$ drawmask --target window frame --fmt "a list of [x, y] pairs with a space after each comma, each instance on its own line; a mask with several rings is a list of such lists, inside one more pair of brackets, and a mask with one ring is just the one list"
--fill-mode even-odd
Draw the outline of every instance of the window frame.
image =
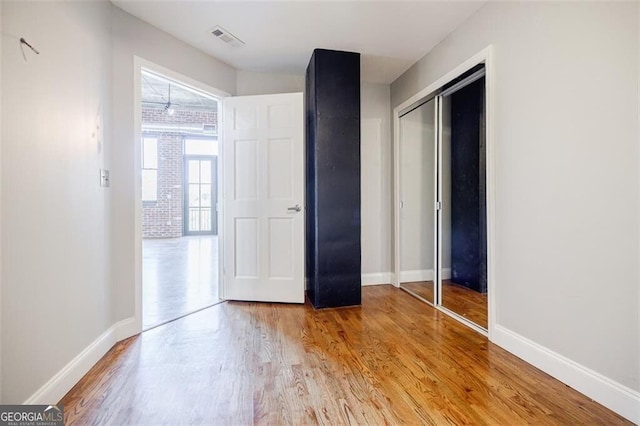
[[[158, 201], [159, 190], [158, 186], [158, 179], [159, 175], [158, 171], [159, 167], [159, 157], [158, 153], [159, 143], [159, 136], [152, 134], [143, 134], [141, 140], [141, 197], [143, 205], [156, 205]], [[145, 171], [155, 171], [155, 176], [156, 181], [155, 190], [155, 199], [145, 199], [144, 196], [145, 193], [143, 189], [145, 178], [144, 180]], [[155, 140], [155, 157], [155, 167], [145, 167], [145, 140]]]
[[[217, 134], [216, 135], [188, 134], [184, 134], [182, 137], [182, 150], [183, 156], [219, 156], [220, 150], [220, 140]], [[187, 140], [205, 140], [210, 141], [216, 145], [216, 153], [212, 154], [192, 153], [187, 152]]]

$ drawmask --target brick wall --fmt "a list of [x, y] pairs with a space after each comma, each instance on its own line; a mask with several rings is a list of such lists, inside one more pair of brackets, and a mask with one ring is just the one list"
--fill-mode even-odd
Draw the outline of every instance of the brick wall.
[[169, 238], [182, 237], [183, 231], [183, 138], [194, 134], [189, 132], [148, 131], [144, 130], [146, 124], [171, 124], [202, 128], [203, 124], [217, 124], [217, 116], [215, 112], [176, 109], [173, 115], [166, 114], [163, 107], [157, 108], [142, 106], [143, 137], [153, 137], [158, 139], [158, 185], [157, 202], [143, 202], [143, 217], [142, 222], [143, 238]]

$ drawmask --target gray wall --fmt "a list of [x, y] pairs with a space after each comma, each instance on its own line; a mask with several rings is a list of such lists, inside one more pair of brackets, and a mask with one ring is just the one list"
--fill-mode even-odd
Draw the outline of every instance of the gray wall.
[[496, 172], [495, 293], [497, 308], [497, 324], [634, 390], [640, 390], [640, 346], [638, 244], [639, 227], [638, 142], [638, 3], [541, 3], [489, 3], [392, 84], [392, 107], [396, 106], [490, 44], [494, 47], [495, 80], [494, 127]]
[[390, 103], [390, 85], [362, 82], [361, 87], [361, 184], [362, 270], [364, 284], [375, 282], [390, 283], [392, 247], [392, 157]]
[[273, 74], [252, 72], [248, 71], [238, 70], [236, 81], [236, 95], [240, 96], [251, 95], [303, 92], [305, 84], [305, 79], [304, 75]]
[[[108, 145], [110, 140], [111, 78], [110, 4], [102, 2], [48, 3], [22, 2], [3, 2], [2, 31], [2, 192], [2, 242], [1, 369], [3, 403], [21, 403], [112, 325], [110, 243], [111, 227], [109, 190], [99, 187], [98, 168], [109, 166]], [[18, 41], [22, 36], [42, 52], [38, 56], [26, 49], [27, 62], [23, 60]]]
[[[2, 278], [3, 274], [2, 273], [2, 230], [3, 226], [2, 219], [2, 186], [0, 183], [0, 334], [2, 329]], [[0, 98], [0, 178], [2, 175], [2, 143], [3, 137], [2, 114], [2, 102]], [[2, 401], [2, 374], [1, 370], [2, 360], [2, 339], [0, 335], [0, 401]], [[2, 94], [2, 66], [3, 62], [2, 47], [2, 43], [0, 40], [0, 94]], [[3, 29], [3, 2], [0, 2], [0, 34], [4, 34]]]

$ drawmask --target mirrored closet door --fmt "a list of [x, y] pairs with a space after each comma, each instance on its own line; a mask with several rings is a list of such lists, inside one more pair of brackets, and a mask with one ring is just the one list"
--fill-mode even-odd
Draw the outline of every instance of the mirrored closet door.
[[401, 260], [400, 287], [433, 305], [435, 296], [434, 277], [435, 279], [434, 266], [436, 262], [435, 243], [436, 228], [434, 207], [436, 191], [436, 117], [435, 98], [406, 113], [400, 119], [400, 191], [401, 195], [400, 226]]
[[439, 213], [442, 249], [439, 253], [441, 258], [440, 291], [439, 305], [483, 328], [488, 329], [487, 300], [487, 234], [486, 189], [485, 96], [485, 76], [481, 70], [439, 95], [439, 115], [441, 119], [439, 186], [441, 205]]
[[488, 329], [487, 266], [487, 197], [485, 77], [484, 66], [478, 66], [438, 90], [402, 113], [399, 120], [400, 234], [399, 248], [400, 280], [401, 288], [480, 331]]

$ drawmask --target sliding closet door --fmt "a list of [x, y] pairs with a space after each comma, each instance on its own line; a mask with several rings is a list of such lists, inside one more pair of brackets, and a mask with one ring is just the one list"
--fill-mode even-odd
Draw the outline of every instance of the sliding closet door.
[[400, 117], [400, 196], [401, 200], [400, 221], [400, 284], [402, 288], [429, 302], [434, 304], [435, 234], [435, 217], [434, 208], [435, 204], [436, 172], [435, 164], [436, 154], [436, 115], [435, 100], [431, 100]]
[[401, 288], [479, 331], [488, 331], [487, 202], [486, 95], [485, 67], [480, 64], [424, 98], [422, 102], [408, 107], [399, 116], [399, 194], [400, 198], [399, 225], [399, 280]]
[[440, 215], [440, 305], [445, 308], [485, 329], [488, 329], [487, 312], [487, 234], [486, 189], [485, 92], [485, 77], [476, 77], [470, 81], [443, 93], [439, 98], [440, 105], [441, 127], [439, 188], [441, 205]]

